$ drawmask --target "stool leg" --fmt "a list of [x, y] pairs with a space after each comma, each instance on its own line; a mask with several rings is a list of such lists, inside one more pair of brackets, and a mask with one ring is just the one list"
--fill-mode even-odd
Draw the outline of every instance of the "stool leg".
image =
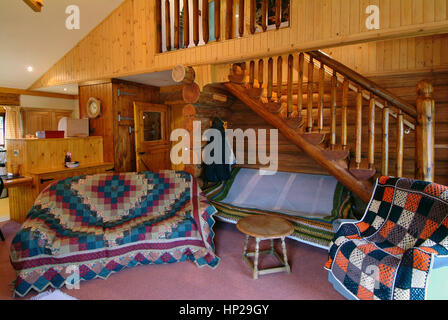
[[255, 238], [256, 243], [255, 246], [254, 266], [253, 275], [253, 279], [258, 279], [258, 269], [259, 251], [259, 246], [260, 240], [259, 238]]
[[246, 255], [247, 257], [247, 252], [249, 239], [249, 235], [246, 235], [245, 246], [244, 244], [243, 255], [243, 260]]
[[286, 245], [285, 244], [285, 237], [282, 237], [281, 240], [282, 248], [283, 252], [284, 262], [286, 268], [286, 272], [289, 273], [291, 272], [287, 257]]

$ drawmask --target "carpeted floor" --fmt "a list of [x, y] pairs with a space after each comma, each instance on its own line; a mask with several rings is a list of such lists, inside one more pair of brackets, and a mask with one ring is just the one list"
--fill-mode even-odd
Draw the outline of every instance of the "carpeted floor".
[[[140, 266], [124, 270], [111, 276], [106, 280], [99, 279], [81, 282], [80, 289], [69, 290], [64, 288], [60, 290], [79, 299], [94, 299], [107, 300], [111, 299], [132, 300], [148, 299], [153, 300], [307, 300], [338, 300], [343, 299], [327, 281], [327, 272], [322, 268], [327, 258], [326, 250], [319, 249], [291, 240], [287, 241], [288, 256], [292, 269], [292, 274], [280, 273], [262, 276], [257, 280], [252, 279], [249, 267], [243, 262], [241, 256], [244, 240], [244, 236], [236, 229], [235, 225], [219, 222], [215, 226], [215, 243], [218, 256], [222, 259], [219, 266], [215, 270], [205, 267], [200, 269], [190, 262], [185, 262], [168, 265], [158, 265]], [[0, 242], [0, 299], [12, 299], [12, 292], [9, 285], [15, 279], [15, 274], [9, 262], [9, 247], [13, 237], [20, 227], [17, 223], [12, 222], [0, 223], [0, 227], [6, 238], [6, 242]], [[271, 262], [266, 259], [260, 261], [266, 266], [270, 266]], [[31, 293], [26, 296], [27, 300], [37, 294]], [[268, 241], [262, 244], [269, 245]]]

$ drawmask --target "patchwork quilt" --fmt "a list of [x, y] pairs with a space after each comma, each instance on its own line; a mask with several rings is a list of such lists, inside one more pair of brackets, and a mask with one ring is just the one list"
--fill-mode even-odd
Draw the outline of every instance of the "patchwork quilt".
[[104, 174], [74, 177], [56, 182], [48, 186], [37, 198], [22, 227], [13, 240], [10, 251], [11, 262], [17, 274], [15, 285], [15, 293], [20, 296], [24, 296], [32, 289], [40, 292], [48, 287], [59, 288], [65, 285], [69, 286], [78, 285], [81, 280], [88, 280], [96, 278], [106, 278], [124, 268], [139, 265], [172, 263], [187, 260], [193, 261], [198, 266], [218, 267], [219, 259], [214, 252], [213, 231], [215, 208], [211, 205], [203, 194], [192, 176], [184, 172], [162, 171], [156, 172], [113, 174]]
[[331, 272], [335, 279], [357, 299], [406, 300], [425, 300], [428, 276], [435, 258], [448, 256], [448, 187], [428, 182], [397, 178], [381, 177], [377, 183], [375, 191], [368, 208], [361, 222], [342, 224], [334, 238], [329, 253], [329, 259], [325, 268]]
[[[257, 200], [258, 206], [256, 207], [251, 203], [232, 203], [229, 196], [232, 188], [241, 188], [235, 181], [238, 175], [242, 174], [243, 170], [253, 170], [257, 176], [259, 170], [235, 168], [232, 171], [230, 180], [213, 185], [204, 190], [205, 193], [211, 203], [218, 211], [216, 217], [224, 221], [236, 224], [240, 219], [246, 216], [259, 214], [279, 216], [286, 219], [292, 223], [294, 227], [294, 231], [290, 238], [321, 248], [328, 249], [335, 233], [333, 227], [333, 222], [338, 219], [343, 219], [352, 218], [352, 205], [349, 190], [336, 181], [334, 191], [329, 199], [330, 205], [327, 214], [320, 216], [310, 216], [310, 214], [296, 207], [296, 211], [289, 214], [276, 210], [270, 210], [259, 204], [265, 204], [270, 202], [266, 194], [271, 193], [270, 197], [275, 200], [281, 198], [281, 193], [269, 189], [265, 182], [261, 182], [256, 185], [254, 190], [245, 190], [241, 193], [250, 193], [255, 197], [264, 198]], [[300, 197], [300, 194], [294, 193], [295, 187], [291, 189], [287, 196]], [[275, 182], [274, 184], [283, 186], [288, 183], [280, 182]], [[242, 184], [249, 184], [244, 178]], [[312, 192], [319, 193], [314, 188]], [[241, 189], [236, 189], [238, 194]], [[308, 199], [303, 199], [304, 203]], [[294, 202], [298, 202], [296, 198]]]

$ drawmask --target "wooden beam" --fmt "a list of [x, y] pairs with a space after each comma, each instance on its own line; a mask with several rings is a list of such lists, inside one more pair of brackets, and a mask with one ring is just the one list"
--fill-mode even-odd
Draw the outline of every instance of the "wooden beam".
[[0, 87], [0, 94], [3, 93], [11, 94], [24, 95], [36, 96], [54, 98], [71, 99], [75, 100], [78, 99], [78, 95], [74, 95], [55, 93], [28, 90], [9, 88], [4, 87]]
[[44, 5], [43, 0], [23, 0], [33, 11], [37, 12], [41, 12], [41, 10]]

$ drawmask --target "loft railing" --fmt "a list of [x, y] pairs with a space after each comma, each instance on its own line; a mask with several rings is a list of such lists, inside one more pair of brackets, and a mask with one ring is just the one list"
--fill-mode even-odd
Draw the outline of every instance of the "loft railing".
[[165, 0], [156, 0], [157, 47], [158, 53], [205, 45], [210, 42], [238, 38], [248, 35], [289, 26], [290, 16], [290, 0]]

